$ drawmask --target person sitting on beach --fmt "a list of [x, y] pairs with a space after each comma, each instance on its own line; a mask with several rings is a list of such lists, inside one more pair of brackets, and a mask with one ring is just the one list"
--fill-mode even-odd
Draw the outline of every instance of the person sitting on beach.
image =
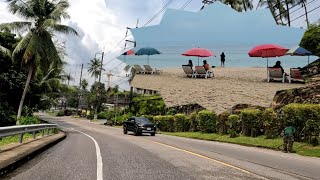
[[203, 61], [203, 66], [205, 70], [209, 72], [209, 77], [213, 77], [214, 75], [213, 71], [211, 70], [211, 66], [208, 64], [206, 60]]
[[282, 74], [285, 73], [283, 67], [281, 66], [281, 62], [279, 61], [277, 61], [275, 65], [274, 64], [273, 68], [281, 68]]
[[192, 60], [189, 60], [188, 64], [187, 65], [191, 67], [192, 68], [193, 68], [193, 64]]

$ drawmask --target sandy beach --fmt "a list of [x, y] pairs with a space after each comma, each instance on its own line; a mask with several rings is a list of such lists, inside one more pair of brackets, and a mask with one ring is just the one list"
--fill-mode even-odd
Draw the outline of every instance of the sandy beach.
[[[293, 84], [277, 82], [266, 83], [266, 79], [267, 73], [266, 68], [214, 68], [215, 75], [214, 79], [191, 78], [183, 77], [184, 73], [182, 69], [176, 68], [178, 69], [164, 69], [163, 74], [159, 75], [136, 75], [132, 83], [133, 87], [150, 89], [159, 91], [168, 107], [193, 103], [197, 103], [202, 106], [210, 110], [220, 113], [231, 108], [234, 105], [242, 103], [269, 107], [277, 90], [282, 90], [306, 86], [304, 84], [292, 83]], [[285, 68], [286, 73], [290, 71]]]

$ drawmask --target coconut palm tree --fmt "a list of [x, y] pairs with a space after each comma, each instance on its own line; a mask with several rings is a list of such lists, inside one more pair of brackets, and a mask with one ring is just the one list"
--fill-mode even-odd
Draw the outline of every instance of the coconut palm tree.
[[95, 78], [94, 82], [96, 82], [96, 79], [99, 77], [100, 73], [100, 67], [101, 63], [100, 65], [101, 61], [99, 59], [95, 58], [91, 60], [90, 60], [88, 71], [88, 72], [92, 75], [90, 76]]
[[89, 85], [87, 80], [85, 79], [84, 78], [81, 82], [81, 86], [82, 90], [86, 90], [86, 89], [88, 86]]
[[232, 8], [239, 12], [242, 12], [243, 10], [247, 11], [247, 9], [252, 9], [253, 7], [252, 1], [254, 0], [218, 0], [227, 5], [228, 5], [232, 6], [230, 7]]
[[78, 35], [76, 31], [71, 27], [59, 24], [61, 20], [70, 18], [67, 12], [69, 5], [68, 0], [59, 0], [61, 1], [53, 0], [7, 0], [9, 3], [9, 11], [15, 15], [18, 15], [27, 21], [19, 22], [5, 23], [0, 25], [0, 30], [5, 29], [22, 32], [26, 32], [26, 34], [18, 44], [12, 54], [12, 59], [15, 61], [22, 61], [26, 66], [28, 70], [28, 74], [18, 111], [17, 118], [20, 118], [25, 97], [29, 87], [29, 85], [38, 67], [46, 68], [48, 69], [51, 62], [54, 62], [54, 68], [59, 67], [62, 63], [54, 43], [52, 39], [55, 32]]

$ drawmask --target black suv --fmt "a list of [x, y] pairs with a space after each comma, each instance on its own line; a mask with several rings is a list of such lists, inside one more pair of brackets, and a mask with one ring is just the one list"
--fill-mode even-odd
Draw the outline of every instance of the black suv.
[[156, 126], [146, 118], [144, 117], [130, 117], [128, 120], [123, 122], [123, 133], [126, 134], [127, 134], [128, 131], [132, 131], [133, 132], [135, 136], [140, 135], [143, 133], [149, 133], [152, 135], [150, 136], [155, 136], [156, 128]]

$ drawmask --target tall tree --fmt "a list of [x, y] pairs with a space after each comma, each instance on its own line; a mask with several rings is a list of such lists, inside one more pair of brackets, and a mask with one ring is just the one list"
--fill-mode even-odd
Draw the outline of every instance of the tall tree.
[[83, 79], [81, 83], [81, 86], [82, 90], [86, 90], [88, 86], [89, 85], [87, 80], [85, 79]]
[[59, 66], [62, 62], [52, 39], [55, 32], [77, 35], [79, 34], [71, 27], [59, 24], [61, 20], [70, 18], [67, 12], [69, 5], [68, 0], [59, 0], [61, 1], [53, 0], [7, 0], [9, 3], [9, 11], [15, 15], [18, 15], [27, 21], [19, 22], [5, 23], [0, 25], [0, 29], [9, 29], [15, 31], [26, 32], [26, 34], [18, 44], [12, 54], [12, 59], [15, 61], [21, 60], [28, 68], [28, 74], [21, 100], [19, 106], [17, 117], [19, 119], [21, 116], [22, 109], [27, 92], [31, 81], [38, 67], [49, 68], [50, 63], [54, 61], [54, 68]]
[[101, 61], [99, 59], [95, 58], [91, 60], [90, 60], [88, 71], [88, 72], [92, 75], [90, 76], [95, 78], [94, 82], [96, 82], [96, 79], [99, 77], [100, 73], [100, 65]]

